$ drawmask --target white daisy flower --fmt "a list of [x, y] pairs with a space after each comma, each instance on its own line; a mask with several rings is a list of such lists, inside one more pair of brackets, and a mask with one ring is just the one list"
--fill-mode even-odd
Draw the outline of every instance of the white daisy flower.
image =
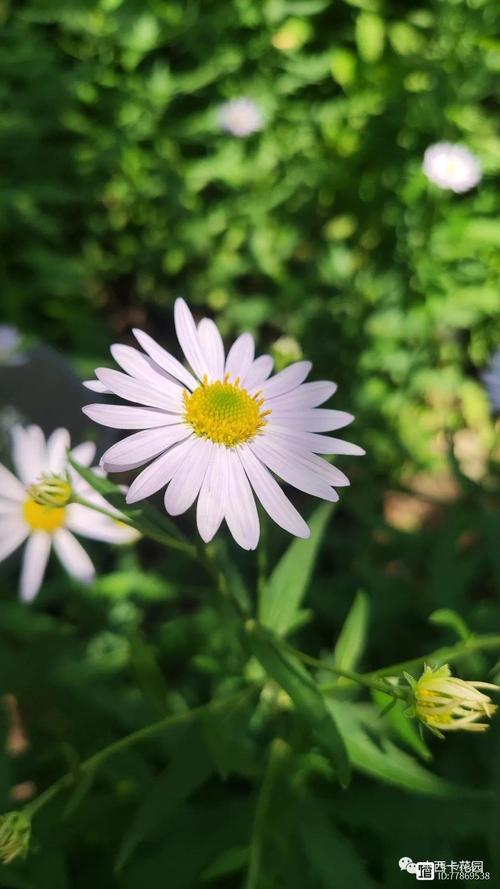
[[462, 193], [471, 189], [480, 182], [482, 174], [479, 159], [464, 146], [443, 142], [429, 146], [424, 154], [423, 171], [427, 178], [441, 188], [451, 190], [457, 193]]
[[150, 463], [137, 477], [127, 492], [128, 504], [146, 498], [167, 485], [164, 504], [169, 515], [183, 514], [197, 500], [197, 525], [204, 542], [212, 540], [224, 518], [235, 541], [246, 550], [256, 549], [259, 537], [259, 523], [254, 494], [275, 523], [298, 537], [309, 537], [309, 528], [273, 477], [273, 473], [299, 490], [333, 502], [339, 498], [334, 487], [350, 484], [344, 473], [316, 455], [321, 454], [364, 454], [358, 446], [320, 433], [345, 427], [354, 417], [346, 412], [317, 408], [337, 390], [334, 382], [304, 382], [311, 368], [311, 362], [298, 361], [272, 377], [273, 359], [267, 354], [254, 359], [254, 340], [248, 332], [236, 338], [226, 357], [221, 337], [214, 322], [204, 318], [197, 326], [184, 299], [175, 302], [175, 330], [191, 371], [142, 331], [134, 330], [135, 337], [146, 354], [126, 345], [113, 345], [111, 353], [124, 372], [102, 368], [95, 370], [99, 382], [109, 391], [136, 405], [92, 404], [83, 409], [90, 418], [105, 426], [136, 431], [108, 449], [102, 457], [102, 467], [109, 472], [131, 470]]
[[218, 113], [218, 119], [220, 127], [224, 130], [239, 138], [243, 138], [252, 134], [262, 129], [264, 121], [262, 112], [256, 103], [251, 99], [244, 97], [240, 97], [227, 102], [220, 107]]
[[[12, 457], [18, 478], [0, 463], [0, 562], [26, 541], [20, 581], [20, 596], [23, 601], [32, 601], [40, 588], [52, 546], [69, 575], [83, 582], [90, 582], [94, 576], [94, 567], [89, 557], [72, 532], [92, 539], [119, 544], [129, 542], [137, 537], [137, 532], [120, 522], [121, 514], [111, 506], [74, 471], [67, 458], [70, 441], [68, 430], [60, 428], [54, 431], [46, 441], [40, 426], [33, 425], [28, 427], [15, 426], [12, 431], [13, 444]], [[71, 450], [72, 457], [83, 466], [89, 467], [95, 454], [95, 444], [86, 442]], [[78, 503], [69, 502], [73, 494], [117, 515], [115, 520]]]

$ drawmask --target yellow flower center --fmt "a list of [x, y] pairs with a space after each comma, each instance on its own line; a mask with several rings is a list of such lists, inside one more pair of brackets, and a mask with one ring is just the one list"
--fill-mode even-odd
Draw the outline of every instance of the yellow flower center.
[[184, 390], [185, 417], [197, 436], [207, 438], [216, 443], [231, 447], [244, 443], [255, 436], [266, 424], [266, 418], [272, 411], [262, 411], [263, 399], [259, 399], [259, 393], [253, 396], [240, 386], [238, 377], [233, 383], [229, 383], [227, 375], [224, 380], [208, 384], [206, 376], [202, 384], [192, 393]]
[[43, 530], [50, 533], [55, 531], [64, 524], [66, 508], [53, 508], [42, 505], [29, 497], [25, 502], [23, 508], [23, 517], [33, 530]]

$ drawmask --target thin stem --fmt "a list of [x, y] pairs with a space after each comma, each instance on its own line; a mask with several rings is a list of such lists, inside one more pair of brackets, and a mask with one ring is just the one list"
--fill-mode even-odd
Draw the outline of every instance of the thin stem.
[[192, 558], [196, 558], [196, 551], [194, 547], [163, 532], [152, 527], [149, 523], [145, 524], [140, 519], [136, 522], [124, 515], [117, 516], [116, 514], [83, 498], [78, 496], [74, 496], [72, 502], [77, 503], [93, 510], [115, 521], [118, 521], [140, 531], [144, 536], [190, 555]]
[[425, 655], [372, 671], [362, 675], [373, 677], [395, 675], [412, 669], [426, 663], [441, 662], [446, 663], [457, 660], [474, 652], [500, 649], [500, 634], [492, 634], [478, 637], [471, 637], [452, 646], [443, 647]]
[[[361, 674], [353, 671], [337, 669], [325, 662], [294, 649], [290, 649], [294, 656], [306, 663], [317, 668], [331, 672], [341, 678], [348, 679], [364, 687], [383, 692], [397, 699], [407, 700], [407, 695], [405, 691], [389, 684], [372, 677], [371, 674]], [[330, 690], [333, 688], [338, 688], [338, 683], [332, 684], [319, 685], [321, 691]]]
[[[358, 675], [358, 682], [360, 677], [367, 681], [376, 681], [379, 677], [390, 676], [396, 676], [404, 672], [410, 672], [426, 663], [450, 663], [475, 652], [500, 649], [500, 634], [472, 637], [467, 640], [451, 646], [443, 647], [425, 655], [387, 666], [374, 671]], [[338, 689], [338, 683], [326, 683], [321, 686], [321, 690], [326, 692]], [[390, 685], [382, 689], [390, 695]]]
[[288, 747], [282, 739], [276, 737], [271, 744], [266, 768], [261, 786], [256, 808], [252, 841], [251, 843], [249, 863], [245, 885], [245, 889], [257, 889], [260, 877], [263, 846], [265, 838], [268, 833], [268, 819], [271, 802], [277, 776], [278, 776], [281, 764], [288, 751]]
[[237, 597], [233, 594], [229, 584], [225, 575], [216, 562], [209, 547], [205, 546], [200, 542], [197, 548], [198, 559], [214, 582], [223, 603], [228, 606], [232, 613], [242, 620], [246, 620], [248, 617]]
[[[231, 707], [254, 691], [254, 686], [239, 691], [236, 695], [204, 704], [182, 713], [167, 716], [156, 722], [135, 731], [121, 738], [95, 753], [81, 763], [78, 769], [78, 776], [97, 768], [101, 763], [111, 756], [141, 741], [167, 730], [187, 723], [201, 715], [220, 708]], [[68, 772], [62, 776], [23, 809], [27, 817], [32, 817], [63, 789], [72, 785], [75, 780], [75, 772]]]

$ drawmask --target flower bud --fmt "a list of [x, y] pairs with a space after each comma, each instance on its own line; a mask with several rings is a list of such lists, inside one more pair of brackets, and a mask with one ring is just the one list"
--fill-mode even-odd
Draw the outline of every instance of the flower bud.
[[440, 737], [444, 737], [443, 732], [458, 730], [481, 732], [488, 730], [489, 723], [480, 720], [484, 718], [490, 719], [497, 710], [490, 697], [478, 689], [489, 689], [500, 692], [500, 686], [478, 681], [466, 681], [452, 676], [448, 664], [438, 668], [424, 667], [424, 672], [417, 681], [406, 673], [405, 676], [411, 687], [411, 713], [415, 716], [432, 731]]
[[0, 816], [0, 861], [7, 864], [19, 857], [25, 858], [28, 852], [30, 842], [31, 830], [31, 822], [29, 817], [22, 811], [12, 811]]

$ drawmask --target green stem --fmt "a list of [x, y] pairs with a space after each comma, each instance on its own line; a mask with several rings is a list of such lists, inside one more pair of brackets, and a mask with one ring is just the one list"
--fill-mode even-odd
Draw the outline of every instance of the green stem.
[[196, 551], [194, 547], [189, 544], [177, 539], [154, 527], [147, 523], [142, 522], [140, 518], [136, 521], [134, 521], [123, 514], [118, 518], [116, 514], [81, 497], [75, 496], [72, 501], [97, 512], [115, 521], [118, 521], [128, 526], [140, 531], [143, 535], [153, 540], [183, 552], [196, 559]]
[[[410, 672], [416, 668], [421, 668], [424, 663], [450, 663], [475, 652], [500, 649], [500, 634], [494, 634], [478, 637], [471, 637], [467, 640], [451, 646], [443, 647], [425, 655], [394, 664], [363, 674], [356, 674], [359, 678], [352, 680], [357, 682], [361, 678], [366, 682], [377, 681], [378, 677], [397, 676], [405, 672]], [[338, 689], [338, 683], [326, 683], [321, 686], [321, 691], [326, 692]], [[385, 686], [384, 690], [388, 695], [390, 686]]]
[[245, 621], [248, 617], [238, 599], [232, 592], [227, 580], [226, 576], [219, 567], [210, 549], [200, 541], [197, 550], [198, 559], [214, 582], [222, 601], [228, 610], [239, 619]]
[[500, 649], [500, 634], [492, 634], [479, 637], [471, 637], [452, 646], [443, 647], [425, 655], [372, 671], [362, 675], [372, 677], [396, 675], [405, 671], [409, 672], [425, 663], [433, 663], [438, 662], [447, 663], [457, 660], [474, 652]]
[[244, 889], [257, 889], [261, 870], [262, 852], [265, 838], [268, 833], [268, 816], [273, 792], [282, 761], [288, 752], [288, 745], [280, 738], [275, 738], [271, 744], [269, 755], [257, 803], [247, 876]]
[[[331, 672], [341, 678], [348, 679], [364, 687], [374, 690], [381, 691], [397, 699], [407, 700], [407, 695], [405, 691], [373, 677], [372, 674], [361, 674], [353, 671], [337, 669], [325, 662], [291, 648], [290, 652], [301, 661], [317, 668]], [[338, 688], [338, 683], [330, 683], [328, 684], [319, 686], [321, 691], [330, 690], [333, 688]]]
[[[254, 691], [254, 686], [239, 691], [236, 695], [219, 700], [211, 701], [209, 703], [178, 714], [168, 716], [156, 722], [135, 731], [121, 738], [95, 753], [80, 764], [78, 770], [78, 777], [97, 768], [100, 764], [111, 756], [137, 743], [169, 729], [185, 724], [198, 717], [211, 711], [228, 706], [229, 708]], [[62, 776], [30, 803], [24, 807], [24, 813], [31, 818], [61, 791], [71, 786], [75, 780], [75, 772], [68, 772]]]

